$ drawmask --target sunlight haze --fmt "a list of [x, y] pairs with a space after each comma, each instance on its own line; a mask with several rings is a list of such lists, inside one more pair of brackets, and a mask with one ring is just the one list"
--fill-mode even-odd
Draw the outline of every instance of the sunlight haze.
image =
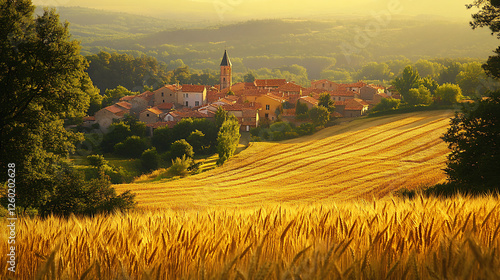
[[181, 19], [188, 21], [236, 21], [252, 19], [293, 17], [294, 18], [301, 18], [341, 16], [347, 16], [362, 17], [374, 14], [388, 12], [396, 16], [417, 16], [426, 15], [464, 20], [468, 20], [472, 11], [466, 9], [464, 5], [471, 1], [454, 0], [436, 1], [425, 0], [421, 1], [403, 0], [354, 0], [347, 2], [342, 1], [320, 0], [305, 1], [293, 0], [279, 0], [275, 1], [259, 0], [148, 0], [139, 1], [122, 0], [118, 5], [116, 1], [104, 0], [34, 0], [33, 4], [41, 6], [76, 6], [115, 11], [137, 14], [159, 18]]

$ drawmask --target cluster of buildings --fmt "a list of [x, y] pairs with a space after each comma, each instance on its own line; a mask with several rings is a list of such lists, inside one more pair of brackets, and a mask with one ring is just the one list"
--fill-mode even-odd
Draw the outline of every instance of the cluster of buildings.
[[367, 84], [361, 81], [349, 84], [340, 84], [326, 80], [311, 81], [311, 87], [305, 88], [292, 82], [288, 82], [284, 79], [257, 79], [252, 83], [245, 82], [232, 84], [232, 64], [225, 50], [220, 66], [220, 84], [215, 86], [193, 85], [166, 85], [152, 92], [147, 91], [135, 96], [126, 96], [120, 99], [117, 103], [102, 109], [93, 116], [84, 118], [84, 122], [88, 125], [98, 123], [101, 130], [105, 133], [114, 120], [122, 118], [127, 114], [135, 115], [152, 130], [165, 126], [172, 127], [183, 118], [204, 118], [213, 119], [218, 108], [221, 107], [240, 121], [241, 131], [248, 131], [252, 128], [258, 126], [261, 120], [266, 119], [272, 122], [280, 118], [288, 121], [295, 122], [295, 106], [297, 102], [305, 103], [309, 109], [318, 105], [320, 93], [328, 92], [335, 105], [334, 117], [355, 117], [363, 115], [373, 106], [379, 103], [383, 98], [394, 97], [390, 89], [377, 85]]

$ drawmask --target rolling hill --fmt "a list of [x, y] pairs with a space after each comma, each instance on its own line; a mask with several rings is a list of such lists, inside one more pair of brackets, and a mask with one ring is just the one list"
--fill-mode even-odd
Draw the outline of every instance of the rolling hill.
[[449, 120], [453, 115], [452, 110], [411, 113], [401, 115], [358, 119], [351, 122], [327, 128], [311, 136], [294, 139], [277, 143], [251, 143], [249, 147], [234, 157], [222, 167], [200, 174], [175, 181], [141, 184], [116, 185], [116, 190], [120, 192], [130, 189], [137, 194], [136, 199], [140, 207], [157, 208], [188, 209], [210, 207], [256, 207], [277, 204], [307, 204], [321, 202], [381, 198], [400, 188], [413, 188], [442, 182], [447, 178], [442, 170], [445, 166], [446, 156], [449, 151], [446, 144], [440, 138], [449, 125]]

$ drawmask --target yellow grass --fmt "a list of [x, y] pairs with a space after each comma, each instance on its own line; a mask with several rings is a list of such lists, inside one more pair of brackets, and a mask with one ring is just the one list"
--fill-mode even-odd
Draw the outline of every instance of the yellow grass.
[[250, 147], [238, 154], [222, 167], [177, 181], [139, 184], [115, 185], [119, 192], [129, 189], [136, 193], [139, 206], [144, 207], [182, 209], [200, 209], [204, 207], [258, 207], [273, 204], [286, 204], [340, 201], [364, 198], [369, 199], [383, 197], [395, 190], [405, 187], [411, 189], [445, 181], [444, 169], [448, 150], [447, 146], [440, 138], [449, 126], [449, 120], [453, 115], [452, 111], [443, 111], [421, 112], [394, 116], [362, 119], [345, 124], [324, 129], [314, 135], [277, 143], [252, 143]]
[[[44, 220], [37, 218], [22, 218], [18, 223], [16, 279], [342, 279], [500, 279], [500, 203], [497, 197], [441, 199], [420, 197], [411, 201], [402, 201], [389, 197], [381, 200], [302, 206], [266, 207], [250, 210], [207, 209], [187, 212], [169, 210], [79, 218], [72, 217], [67, 220], [51, 217]], [[15, 275], [7, 271], [7, 232], [3, 229], [0, 233], [0, 279]], [[0, 226], [5, 229], [7, 222], [3, 220]]]

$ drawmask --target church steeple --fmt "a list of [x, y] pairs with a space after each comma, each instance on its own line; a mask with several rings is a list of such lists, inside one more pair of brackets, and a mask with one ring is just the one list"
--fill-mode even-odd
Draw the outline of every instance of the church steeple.
[[221, 71], [220, 72], [220, 90], [222, 90], [226, 88], [230, 88], [232, 84], [232, 64], [227, 54], [227, 52], [225, 49], [224, 53], [220, 66]]

